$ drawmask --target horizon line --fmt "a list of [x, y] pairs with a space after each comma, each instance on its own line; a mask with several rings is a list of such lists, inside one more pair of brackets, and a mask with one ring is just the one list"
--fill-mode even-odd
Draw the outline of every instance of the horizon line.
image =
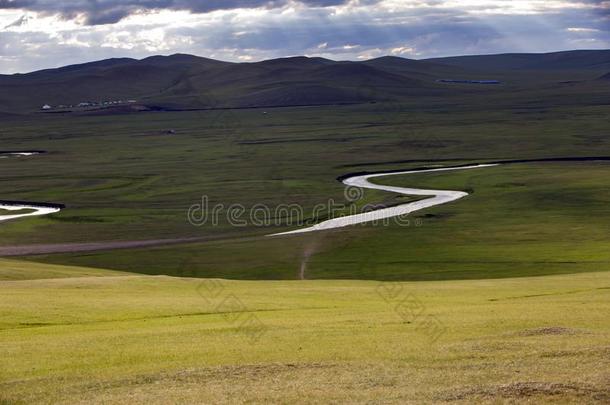
[[415, 61], [430, 61], [444, 59], [490, 56], [517, 55], [544, 55], [577, 52], [597, 52], [610, 51], [610, 48], [602, 48], [596, 49], [587, 48], [585, 49], [568, 49], [552, 51], [538, 52], [507, 52], [472, 54], [460, 54], [444, 56], [438, 56], [426, 58], [412, 58], [389, 54], [367, 59], [332, 59], [321, 56], [311, 55], [290, 55], [250, 61], [231, 61], [193, 54], [180, 52], [167, 54], [155, 54], [140, 58], [125, 56], [119, 56], [101, 59], [91, 60], [75, 63], [39, 69], [30, 71], [9, 73], [0, 73], [0, 76], [4, 76], [25, 75], [38, 72], [60, 69], [69, 67], [85, 65], [104, 61], [126, 59], [137, 61], [143, 61], [150, 58], [159, 57], [187, 56], [210, 60], [230, 64], [254, 64], [277, 60], [302, 58], [313, 59], [322, 59], [334, 62], [352, 62], [357, 63], [371, 61], [389, 57]]

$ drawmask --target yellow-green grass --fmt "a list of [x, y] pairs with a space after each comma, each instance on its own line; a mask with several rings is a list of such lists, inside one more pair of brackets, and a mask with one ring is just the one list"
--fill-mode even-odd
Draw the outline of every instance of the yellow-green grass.
[[110, 276], [127, 275], [130, 273], [82, 267], [28, 263], [16, 260], [0, 259], [0, 282], [7, 281], [44, 279], [66, 278], [81, 277], [97, 277]]
[[[145, 276], [81, 277], [0, 282], [0, 358], [0, 403], [198, 403], [239, 402], [312, 403], [342, 402], [359, 403], [426, 403], [446, 401], [471, 402], [553, 401], [583, 403], [610, 401], [608, 388], [610, 343], [610, 272], [537, 277], [488, 280], [382, 283], [367, 281], [236, 281]], [[72, 268], [74, 276], [89, 275], [89, 269]], [[1, 262], [0, 275], [8, 264]]]

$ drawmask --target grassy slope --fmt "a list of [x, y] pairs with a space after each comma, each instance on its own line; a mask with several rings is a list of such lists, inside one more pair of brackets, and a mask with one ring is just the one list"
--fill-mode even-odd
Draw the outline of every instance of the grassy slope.
[[598, 71], [610, 68], [610, 52], [607, 50], [582, 50], [578, 51], [557, 52], [542, 54], [520, 54], [516, 53], [508, 54], [462, 56], [430, 59], [427, 61], [436, 63], [459, 67], [467, 69], [475, 69], [491, 71], [522, 70], [533, 72], [551, 71], [556, 70], [589, 70]]
[[[535, 55], [522, 54], [445, 58], [437, 60], [448, 65], [424, 60], [418, 61], [389, 57], [360, 62], [334, 62], [326, 59], [300, 57], [279, 59], [253, 63], [234, 64], [186, 55], [158, 56], [138, 61], [131, 59], [113, 59], [20, 75], [0, 75], [0, 111], [30, 113], [38, 111], [44, 102], [55, 106], [90, 101], [138, 99], [138, 103], [154, 108], [206, 108], [222, 106], [242, 107], [251, 106], [305, 105], [347, 103], [377, 100], [405, 100], [430, 96], [450, 96], [455, 88], [474, 94], [519, 89], [540, 88], [566, 81], [591, 80], [608, 71], [610, 64], [610, 51], [573, 51], [559, 53]], [[503, 86], [448, 86], [436, 83], [439, 78], [474, 79], [497, 79], [502, 81]], [[367, 91], [366, 86], [375, 86], [374, 92]]]
[[54, 265], [34, 263], [28, 263], [14, 260], [0, 259], [0, 282], [9, 281], [15, 281], [45, 279], [70, 278], [79, 277], [101, 277], [127, 275], [130, 273], [108, 270], [69, 266]]
[[[473, 401], [549, 400], [578, 403], [608, 400], [608, 346], [609, 276], [608, 272], [520, 279], [403, 283], [384, 284], [361, 281], [257, 282], [183, 279], [143, 276], [69, 278], [49, 280], [1, 281], [0, 354], [4, 360], [0, 373], [0, 398], [4, 403], [23, 402], [63, 403], [122, 402], [142, 403], [248, 401], [322, 402], [337, 401], [369, 402], [374, 401], [422, 403], [450, 399]], [[437, 330], [427, 326], [431, 315], [440, 326]], [[6, 277], [5, 262], [0, 265], [0, 277]], [[397, 306], [399, 300], [407, 298], [407, 306]], [[254, 315], [256, 322], [241, 325]], [[396, 298], [386, 302], [391, 291]]]

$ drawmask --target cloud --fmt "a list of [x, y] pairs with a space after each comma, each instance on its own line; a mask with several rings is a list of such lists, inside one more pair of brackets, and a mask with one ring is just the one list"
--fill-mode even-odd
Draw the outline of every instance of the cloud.
[[[57, 14], [66, 19], [83, 18], [86, 25], [99, 25], [115, 23], [132, 14], [143, 11], [152, 10], [186, 10], [195, 13], [206, 13], [219, 10], [228, 10], [244, 8], [275, 8], [285, 6], [291, 0], [153, 0], [70, 0], [66, 1], [56, 0], [0, 0], [0, 9], [17, 9], [28, 10], [48, 14]], [[349, 0], [298, 0], [298, 2], [306, 6], [319, 7], [335, 6], [345, 4]]]
[[593, 33], [600, 32], [600, 30], [592, 28], [571, 27], [570, 27], [566, 29], [568, 32], [585, 33]]
[[19, 27], [24, 25], [28, 23], [29, 18], [27, 15], [23, 15], [18, 18], [18, 19], [11, 23], [5, 26], [4, 29], [8, 29], [14, 27]]
[[[511, 1], [491, 0], [320, 0], [295, 2], [290, 0], [204, 1], [168, 0], [84, 1], [0, 0], [0, 72], [18, 72], [114, 57], [144, 57], [156, 54], [188, 53], [230, 61], [251, 61], [295, 55], [320, 56], [340, 60], [356, 60], [391, 54], [419, 58], [470, 54], [516, 52], [539, 52], [585, 48], [610, 48], [610, 26], [607, 13], [608, 2], [576, 0], [515, 0]], [[25, 25], [21, 19], [25, 12], [30, 18]], [[96, 25], [81, 24], [85, 18]], [[118, 19], [114, 24], [98, 24]]]

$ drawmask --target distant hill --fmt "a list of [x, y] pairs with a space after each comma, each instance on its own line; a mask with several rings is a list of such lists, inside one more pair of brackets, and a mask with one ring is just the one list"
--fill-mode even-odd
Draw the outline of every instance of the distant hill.
[[191, 72], [224, 65], [224, 63], [203, 58], [199, 58], [187, 55], [175, 55], [168, 57], [154, 57], [141, 60], [127, 59], [112, 59], [89, 63], [39, 71], [27, 74], [7, 75], [0, 75], [0, 110], [9, 111], [29, 111], [39, 109], [44, 103], [54, 106], [63, 105], [73, 105], [83, 102], [108, 100], [135, 99], [161, 92], [174, 85]]
[[391, 56], [386, 56], [369, 60], [361, 63], [369, 66], [391, 72], [410, 75], [414, 77], [443, 77], [444, 75], [461, 74], [467, 73], [465, 69], [455, 67], [450, 65], [438, 63], [433, 60], [414, 60]]
[[607, 73], [599, 78], [599, 80], [603, 80], [610, 81], [610, 72], [608, 73]]
[[412, 89], [423, 90], [436, 87], [435, 76], [430, 74], [432, 67], [427, 63], [395, 58], [390, 66], [375, 62], [338, 62], [320, 58], [295, 57], [270, 60], [254, 63], [229, 63], [188, 55], [155, 56], [140, 60], [128, 59], [114, 59], [14, 75], [0, 75], [0, 111], [35, 112], [45, 105], [64, 110], [80, 103], [97, 103], [132, 100], [155, 109], [273, 106], [370, 102], [387, 94], [407, 94]]
[[[60, 112], [104, 109], [109, 112], [126, 112], [148, 110], [200, 109], [205, 108], [289, 106], [357, 103], [392, 100], [415, 100], [419, 97], [436, 97], [483, 92], [502, 91], [502, 86], [485, 86], [473, 84], [441, 84], [438, 79], [469, 80], [483, 80], [496, 79], [512, 88], [532, 89], [545, 76], [545, 85], [568, 80], [593, 80], [603, 73], [610, 71], [610, 51], [576, 51], [547, 54], [517, 54], [472, 56], [423, 60], [413, 60], [396, 57], [384, 57], [361, 62], [337, 61], [321, 58], [294, 57], [269, 60], [253, 63], [230, 63], [189, 55], [155, 56], [143, 59], [119, 58], [38, 71], [26, 74], [0, 75], [0, 112], [13, 114], [39, 112], [44, 105], [52, 106], [45, 112]], [[551, 72], [547, 75], [527, 75], [523, 73], [532, 70]], [[601, 71], [595, 75], [581, 73], [588, 70]]]
[[466, 69], [470, 69], [494, 71], [515, 70], [580, 70], [585, 69], [607, 71], [610, 67], [610, 50], [583, 50], [581, 51], [571, 51], [537, 54], [518, 54], [478, 55], [428, 59], [427, 62], [437, 63]]

